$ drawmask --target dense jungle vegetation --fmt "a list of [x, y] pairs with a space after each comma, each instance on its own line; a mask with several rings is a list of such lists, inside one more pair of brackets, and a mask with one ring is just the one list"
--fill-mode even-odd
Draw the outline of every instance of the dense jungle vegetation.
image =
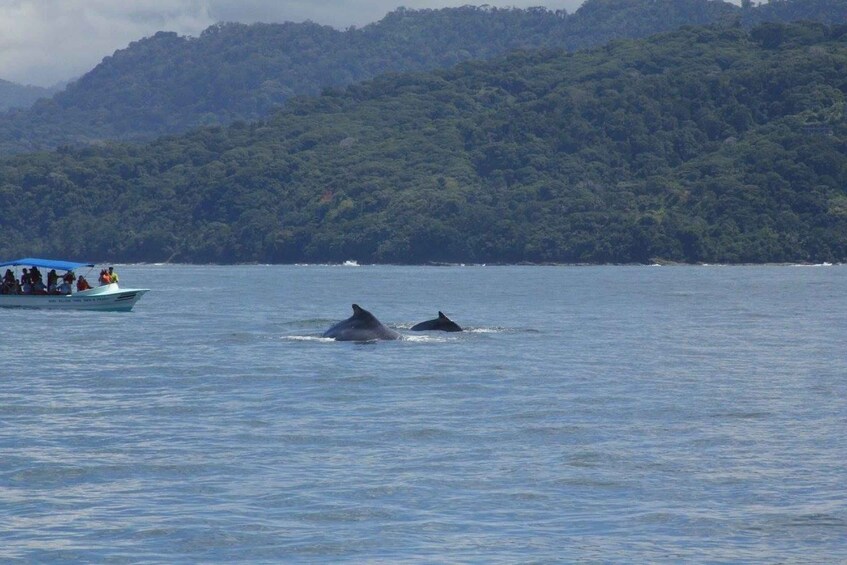
[[516, 49], [557, 48], [572, 50], [604, 44], [612, 39], [642, 37], [691, 25], [739, 21], [746, 26], [764, 21], [813, 20], [828, 24], [847, 23], [847, 4], [842, 0], [785, 0], [743, 8], [718, 0], [589, 0], [573, 14], [539, 8], [523, 10], [465, 6], [461, 8], [418, 11], [399, 9], [373, 25], [341, 31], [309, 22], [278, 24], [219, 24], [208, 29], [195, 39], [162, 32], [134, 43], [112, 55], [65, 90], [26, 109], [11, 110], [0, 117], [0, 155], [54, 148], [64, 144], [96, 144], [108, 139], [149, 140], [160, 135], [178, 133], [201, 125], [218, 125], [264, 118], [293, 96], [319, 93], [322, 88], [345, 86], [389, 72], [407, 72], [449, 67], [463, 61], [489, 59]]
[[693, 262], [847, 261], [847, 127], [843, 117], [847, 88], [847, 26], [763, 24], [749, 31], [737, 26], [692, 27], [642, 40], [624, 40], [575, 54], [556, 50], [518, 52], [491, 62], [467, 62], [445, 71], [385, 76], [343, 89], [326, 89], [320, 96], [295, 98], [269, 120], [212, 127], [142, 145], [117, 144], [11, 157], [0, 161], [0, 257], [35, 255], [99, 260], [217, 262], [312, 262], [354, 259], [364, 262], [644, 262], [659, 259]]

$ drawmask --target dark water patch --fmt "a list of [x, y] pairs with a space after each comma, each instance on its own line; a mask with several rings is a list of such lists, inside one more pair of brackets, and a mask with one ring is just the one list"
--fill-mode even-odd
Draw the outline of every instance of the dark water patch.
[[719, 419], [742, 420], [763, 420], [771, 418], [776, 415], [774, 413], [762, 411], [753, 411], [749, 412], [743, 411], [739, 411], [735, 412], [717, 412], [710, 415], [712, 418]]

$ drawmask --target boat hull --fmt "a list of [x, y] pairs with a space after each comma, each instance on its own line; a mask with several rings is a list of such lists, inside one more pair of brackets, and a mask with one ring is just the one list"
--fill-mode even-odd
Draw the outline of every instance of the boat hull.
[[120, 289], [117, 284], [111, 284], [67, 295], [0, 295], [0, 307], [9, 308], [68, 310], [124, 311], [130, 311], [136, 303], [149, 289]]

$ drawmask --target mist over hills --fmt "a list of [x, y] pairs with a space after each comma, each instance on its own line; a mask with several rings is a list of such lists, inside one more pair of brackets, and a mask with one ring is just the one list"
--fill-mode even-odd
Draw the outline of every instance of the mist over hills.
[[12, 108], [27, 108], [31, 106], [38, 100], [42, 98], [48, 98], [58, 92], [58, 88], [46, 88], [29, 85], [23, 85], [0, 79], [0, 112]]
[[572, 54], [556, 50], [521, 51], [489, 62], [469, 61], [446, 70], [386, 75], [344, 88], [325, 89], [319, 96], [293, 98], [268, 120], [204, 128], [144, 145], [115, 144], [12, 157], [0, 162], [0, 256], [37, 255], [137, 261], [238, 262], [360, 261], [410, 263], [443, 262], [642, 262], [661, 260], [693, 262], [838, 262], [847, 260], [847, 126], [844, 115], [847, 86], [847, 27], [807, 23], [789, 25], [768, 23], [749, 30], [731, 24], [688, 28], [639, 40], [622, 40]]
[[348, 85], [388, 72], [410, 72], [449, 67], [463, 61], [494, 58], [515, 49], [557, 48], [574, 50], [606, 43], [609, 39], [642, 37], [688, 25], [740, 23], [749, 26], [762, 21], [809, 19], [831, 24], [847, 21], [844, 4], [841, 0], [792, 0], [743, 9], [727, 2], [710, 0], [589, 0], [573, 14], [537, 9], [460, 8], [418, 11], [398, 9], [376, 23], [358, 29], [338, 30], [308, 22], [300, 24], [218, 24], [194, 39], [161, 32], [120, 50], [61, 92], [28, 108], [9, 111], [0, 117], [0, 155], [48, 149], [67, 144], [97, 144], [109, 140], [147, 140], [201, 126], [262, 119], [293, 96], [318, 94], [322, 88]]

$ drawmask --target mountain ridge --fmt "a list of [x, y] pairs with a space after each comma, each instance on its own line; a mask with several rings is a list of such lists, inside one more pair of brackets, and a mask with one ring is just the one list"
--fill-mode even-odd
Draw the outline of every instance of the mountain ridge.
[[109, 140], [145, 140], [186, 131], [194, 127], [260, 119], [284, 105], [292, 96], [317, 94], [323, 88], [338, 88], [388, 72], [412, 72], [448, 67], [463, 61], [500, 56], [514, 49], [559, 48], [574, 50], [601, 44], [616, 38], [644, 36], [684, 25], [715, 23], [752, 25], [759, 20], [803, 16], [829, 23], [847, 21], [844, 5], [832, 0], [796, 0], [743, 9], [727, 2], [707, 0], [589, 0], [575, 12], [466, 7], [435, 10], [395, 10], [371, 25], [341, 31], [309, 22], [298, 24], [216, 24], [194, 39], [162, 31], [118, 51], [49, 100], [40, 100], [31, 108], [6, 112], [0, 120], [0, 155], [49, 149], [66, 144], [97, 144]]
[[267, 120], [204, 128], [144, 145], [113, 144], [14, 157], [0, 161], [0, 253], [148, 261], [290, 263], [356, 261], [390, 263], [469, 262], [504, 263], [645, 263], [658, 259], [692, 263], [847, 262], [847, 125], [843, 117], [847, 92], [847, 26], [762, 24], [748, 32], [739, 27], [690, 27], [640, 40], [621, 40], [583, 52], [519, 51], [492, 61], [469, 61], [447, 70], [384, 76], [312, 97], [296, 97]]

